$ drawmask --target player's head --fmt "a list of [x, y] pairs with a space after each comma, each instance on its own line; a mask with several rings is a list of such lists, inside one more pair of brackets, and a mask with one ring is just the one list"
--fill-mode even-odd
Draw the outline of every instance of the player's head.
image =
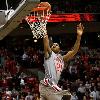
[[60, 47], [58, 43], [53, 43], [51, 47], [51, 50], [56, 53], [59, 53], [60, 51]]

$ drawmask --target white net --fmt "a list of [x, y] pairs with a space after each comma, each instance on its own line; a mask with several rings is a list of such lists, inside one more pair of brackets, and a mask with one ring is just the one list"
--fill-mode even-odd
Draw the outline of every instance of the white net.
[[32, 21], [30, 21], [30, 18], [29, 20], [27, 16], [26, 20], [29, 25], [31, 29], [33, 34], [33, 38], [40, 39], [38, 38], [43, 38], [47, 33], [46, 26], [48, 21], [50, 17], [50, 13], [48, 14], [47, 12], [47, 15], [42, 14], [40, 17], [37, 13], [37, 16], [33, 18], [35, 19]]

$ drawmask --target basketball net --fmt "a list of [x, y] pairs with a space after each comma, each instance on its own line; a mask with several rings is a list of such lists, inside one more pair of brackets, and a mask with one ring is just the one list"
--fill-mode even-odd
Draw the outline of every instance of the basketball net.
[[[41, 9], [41, 14], [40, 11], [34, 11], [34, 15], [27, 16], [26, 19], [26, 20], [30, 27], [32, 31], [33, 37], [33, 38], [40, 39], [38, 38], [43, 38], [47, 33], [47, 31], [46, 26], [51, 14], [50, 15], [50, 11], [46, 11], [46, 14], [43, 9], [42, 11]], [[33, 19], [30, 18], [34, 17], [33, 18]]]

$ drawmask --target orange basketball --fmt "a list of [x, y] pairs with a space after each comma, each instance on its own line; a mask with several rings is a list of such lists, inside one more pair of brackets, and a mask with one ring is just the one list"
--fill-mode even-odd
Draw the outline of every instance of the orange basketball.
[[44, 11], [42, 10], [46, 11], [44, 12], [51, 11], [51, 5], [47, 2], [43, 2], [39, 3], [34, 9], [33, 7], [33, 11]]
[[45, 12], [46, 10], [51, 11], [51, 5], [47, 2], [40, 2], [42, 3], [38, 4], [38, 7], [41, 7], [39, 8], [44, 7], [45, 8]]

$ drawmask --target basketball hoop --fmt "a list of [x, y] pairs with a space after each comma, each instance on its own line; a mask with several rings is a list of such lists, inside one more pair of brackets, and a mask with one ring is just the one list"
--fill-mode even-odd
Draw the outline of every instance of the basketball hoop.
[[51, 9], [51, 5], [47, 2], [43, 2], [39, 4], [38, 7], [34, 8], [33, 9], [33, 15], [30, 15], [26, 17], [26, 20], [30, 27], [32, 31], [33, 37], [33, 38], [40, 39], [38, 38], [43, 38], [47, 33], [46, 26], [51, 14], [50, 15]]

